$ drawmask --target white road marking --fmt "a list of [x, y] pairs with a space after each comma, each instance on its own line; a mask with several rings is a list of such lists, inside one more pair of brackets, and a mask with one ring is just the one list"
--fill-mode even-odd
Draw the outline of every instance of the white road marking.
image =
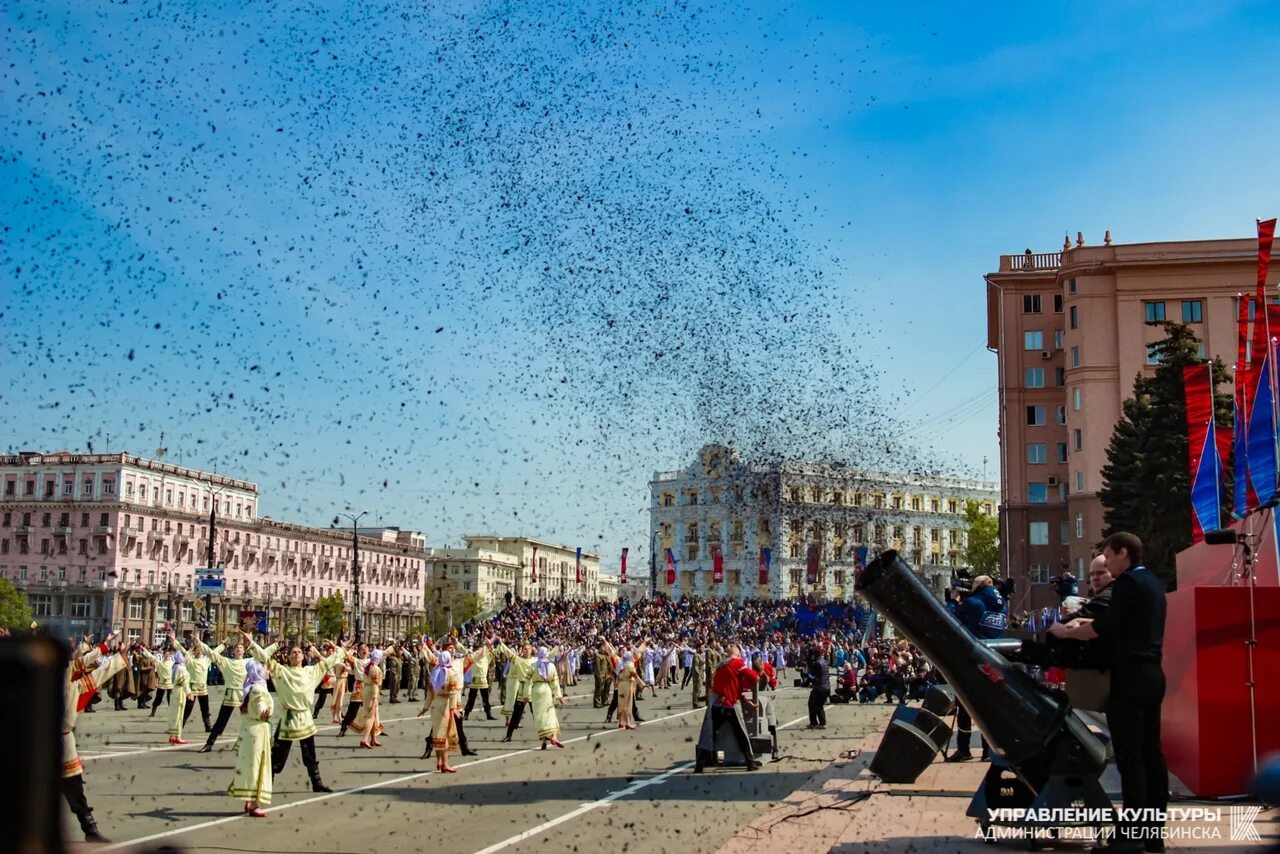
[[[581, 806], [567, 813], [479, 851], [474, 854], [492, 854], [505, 848], [533, 837], [584, 814], [600, 808], [649, 786], [665, 783], [671, 777], [694, 766], [695, 762], [686, 762], [649, 779], [637, 781], [624, 789], [609, 794], [593, 802]], [[807, 715], [779, 726], [779, 730], [787, 728], [803, 720], [808, 720]]]
[[[394, 778], [301, 800], [262, 810], [269, 814], [283, 811], [349, 795], [419, 779], [440, 773], [436, 771], [426, 771]], [[245, 819], [245, 814], [238, 814], [184, 827], [164, 831], [154, 834], [106, 846], [99, 850], [106, 851], [123, 849], [190, 832]], [[456, 767], [461, 771], [476, 765], [502, 760], [534, 752], [532, 748], [526, 748], [460, 764]], [[672, 714], [643, 722], [640, 726], [645, 726], [706, 711], [700, 708]], [[594, 731], [585, 735], [566, 740], [565, 745], [594, 738], [600, 738], [619, 732], [616, 728], [602, 731]]]

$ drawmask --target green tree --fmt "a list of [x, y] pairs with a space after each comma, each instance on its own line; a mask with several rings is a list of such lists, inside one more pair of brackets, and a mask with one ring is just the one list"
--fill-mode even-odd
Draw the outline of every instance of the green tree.
[[25, 592], [20, 590], [8, 579], [0, 578], [0, 627], [13, 630], [28, 629], [32, 621], [32, 612]]
[[[1136, 534], [1144, 543], [1144, 563], [1162, 579], [1170, 590], [1175, 586], [1175, 555], [1191, 543], [1190, 476], [1182, 367], [1206, 364], [1198, 354], [1199, 341], [1186, 324], [1158, 322], [1167, 337], [1151, 345], [1151, 352], [1159, 361], [1153, 376], [1136, 376], [1132, 397], [1124, 402], [1122, 416], [1116, 425], [1107, 452], [1099, 495], [1104, 511], [1104, 536], [1121, 530]], [[1227, 370], [1219, 359], [1210, 364], [1215, 391], [1215, 421], [1219, 430], [1231, 430], [1232, 394], [1216, 392], [1223, 382], [1231, 387]], [[1231, 490], [1229, 481], [1222, 490], [1222, 513], [1229, 512]], [[1230, 461], [1224, 461], [1226, 478], [1230, 478]]]
[[315, 609], [319, 634], [322, 638], [333, 639], [344, 633], [346, 623], [344, 615], [345, 609], [345, 602], [340, 592], [335, 591], [332, 595], [316, 598]]
[[967, 545], [963, 557], [965, 563], [969, 566], [974, 577], [981, 575], [996, 576], [998, 572], [999, 548], [999, 523], [995, 516], [986, 514], [978, 501], [970, 500], [965, 503], [964, 512], [967, 527], [966, 536]]

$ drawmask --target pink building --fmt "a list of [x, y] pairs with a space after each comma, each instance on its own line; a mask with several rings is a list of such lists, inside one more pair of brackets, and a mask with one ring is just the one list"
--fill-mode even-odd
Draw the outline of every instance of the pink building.
[[[151, 639], [167, 625], [176, 633], [192, 630], [202, 605], [194, 591], [196, 569], [208, 565], [209, 517], [215, 511], [215, 563], [225, 568], [226, 595], [213, 597], [213, 622], [219, 635], [238, 624], [241, 611], [267, 610], [272, 631], [314, 627], [316, 599], [339, 591], [351, 610], [353, 531], [288, 524], [260, 516], [259, 491], [255, 484], [127, 454], [57, 454], [26, 453], [0, 457], [0, 575], [26, 591], [38, 623], [74, 634], [100, 634], [121, 625], [130, 636]], [[416, 532], [384, 529], [360, 532], [358, 544], [365, 632], [373, 640], [405, 635], [422, 617], [426, 536]]]
[[[1112, 245], [1109, 234], [1103, 245], [1066, 244], [1062, 252], [1000, 256], [999, 270], [987, 274], [988, 348], [997, 353], [1000, 415], [1002, 570], [1019, 581], [1018, 610], [1057, 603], [1049, 579], [1069, 570], [1080, 580], [1105, 527], [1099, 493], [1108, 445], [1137, 375], [1153, 375], [1157, 361], [1148, 346], [1164, 337], [1158, 321], [1186, 322], [1202, 343], [1202, 354], [1233, 366], [1236, 360], [1238, 295], [1255, 290], [1257, 242], [1252, 238]], [[1171, 466], [1188, 466], [1184, 459], [1168, 461]]]

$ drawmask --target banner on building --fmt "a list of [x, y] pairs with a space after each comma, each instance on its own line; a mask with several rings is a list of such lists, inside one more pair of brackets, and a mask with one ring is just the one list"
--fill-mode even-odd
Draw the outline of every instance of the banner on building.
[[666, 551], [667, 568], [666, 577], [666, 583], [673, 586], [676, 582], [676, 563], [674, 557], [673, 550], [669, 548]]
[[629, 548], [622, 548], [621, 557], [620, 582], [622, 584], [626, 584], [627, 580], [627, 561]]
[[819, 550], [819, 545], [815, 543], [808, 545], [806, 565], [806, 583], [812, 585], [816, 585], [818, 580]]
[[531, 584], [537, 584], [537, 546], [533, 546], [531, 565]]
[[859, 545], [854, 548], [855, 572], [855, 576], [865, 569], [869, 553], [869, 548], [865, 545]]
[[582, 574], [582, 559], [581, 561], [582, 550], [579, 546], [576, 551], [576, 561], [575, 566], [576, 580], [580, 585], [583, 581]]
[[1183, 367], [1183, 376], [1189, 457], [1192, 536], [1193, 544], [1204, 540], [1204, 532], [1216, 530], [1220, 527], [1220, 506], [1221, 464], [1218, 454], [1214, 416], [1214, 401], [1211, 365], [1205, 364]]
[[1250, 350], [1249, 387], [1250, 391], [1247, 446], [1249, 479], [1260, 506], [1268, 505], [1277, 492], [1277, 471], [1274, 360], [1272, 356], [1270, 320], [1272, 316], [1266, 297], [1265, 281], [1275, 227], [1275, 219], [1258, 223], [1259, 248], [1257, 293], [1255, 297], [1252, 338]]
[[771, 558], [771, 549], [767, 547], [761, 547], [760, 552], [758, 570], [758, 582], [762, 585], [767, 585], [769, 581], [769, 573]]
[[724, 582], [724, 559], [723, 554], [720, 548], [716, 547], [713, 551], [713, 581], [718, 584]]
[[248, 633], [253, 633], [264, 634], [268, 631], [268, 616], [266, 611], [259, 610], [257, 611], [241, 611], [239, 618], [240, 629]]

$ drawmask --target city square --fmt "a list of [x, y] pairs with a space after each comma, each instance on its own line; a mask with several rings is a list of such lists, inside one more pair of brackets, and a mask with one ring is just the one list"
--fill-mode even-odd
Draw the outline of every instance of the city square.
[[1268, 849], [1280, 839], [1280, 303], [1272, 87], [1280, 40], [1262, 3], [837, 4], [465, 0], [12, 3], [5, 5], [3, 271], [0, 343], [0, 710], [8, 727], [15, 850], [328, 852], [592, 850], [697, 852]]

